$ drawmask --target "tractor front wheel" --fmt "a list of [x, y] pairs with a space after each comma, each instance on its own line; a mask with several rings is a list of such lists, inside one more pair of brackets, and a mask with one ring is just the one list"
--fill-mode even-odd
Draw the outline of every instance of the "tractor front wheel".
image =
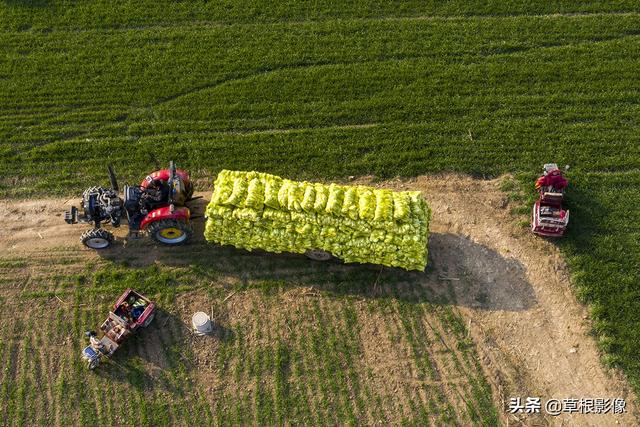
[[169, 219], [161, 220], [151, 223], [147, 228], [149, 235], [158, 242], [165, 245], [179, 245], [184, 243], [190, 238], [193, 233], [191, 226], [184, 221]]
[[106, 230], [99, 228], [101, 229], [94, 229], [88, 230], [81, 235], [80, 239], [83, 244], [89, 248], [98, 250], [107, 248], [114, 242], [114, 237], [112, 233]]

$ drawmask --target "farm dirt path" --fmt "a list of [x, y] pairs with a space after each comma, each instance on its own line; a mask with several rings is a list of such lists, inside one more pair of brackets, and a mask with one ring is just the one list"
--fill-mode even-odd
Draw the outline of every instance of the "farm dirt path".
[[[501, 419], [507, 425], [573, 425], [578, 426], [637, 425], [640, 421], [636, 400], [621, 373], [603, 368], [594, 339], [589, 335], [590, 325], [586, 308], [577, 302], [570, 286], [567, 268], [559, 251], [550, 243], [532, 236], [527, 230], [517, 226], [507, 211], [505, 195], [499, 190], [501, 179], [482, 181], [455, 175], [437, 177], [420, 177], [408, 180], [393, 180], [372, 185], [403, 189], [422, 190], [433, 211], [429, 249], [431, 266], [425, 274], [423, 286], [435, 294], [446, 292], [449, 303], [456, 305], [468, 324], [469, 331], [477, 346], [481, 364], [493, 389]], [[0, 214], [6, 220], [0, 231], [0, 257], [55, 257], [54, 248], [79, 245], [78, 238], [84, 227], [65, 225], [61, 213], [77, 200], [41, 199], [27, 201], [9, 200], [0, 201]], [[508, 415], [505, 409], [511, 397], [521, 397], [524, 401], [528, 396], [542, 398], [542, 403], [551, 398], [626, 398], [628, 412], [617, 415], [594, 415], [565, 414], [554, 416]], [[121, 237], [127, 232], [122, 228], [116, 234]], [[371, 184], [368, 178], [355, 181]], [[206, 198], [210, 193], [200, 193]]]

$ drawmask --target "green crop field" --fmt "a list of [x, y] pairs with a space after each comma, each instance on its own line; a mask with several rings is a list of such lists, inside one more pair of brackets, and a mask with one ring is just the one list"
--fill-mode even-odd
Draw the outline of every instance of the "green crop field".
[[[209, 191], [213, 176], [222, 169], [258, 170], [294, 179], [339, 180], [369, 174], [382, 178], [454, 171], [482, 178], [512, 173], [533, 198], [533, 180], [543, 163], [570, 164], [568, 201], [572, 217], [568, 236], [557, 243], [566, 255], [577, 295], [590, 306], [594, 332], [608, 365], [622, 367], [637, 394], [640, 390], [640, 108], [640, 6], [634, 1], [509, 1], [305, 2], [221, 1], [217, 2], [109, 1], [82, 2], [6, 0], [0, 6], [0, 198], [75, 197], [85, 187], [106, 181], [106, 164], [113, 164], [122, 182], [135, 182], [157, 165], [173, 159], [199, 179], [199, 189]], [[392, 273], [382, 273], [383, 298], [359, 300], [376, 279], [379, 270], [366, 267], [339, 270], [230, 251], [223, 252], [224, 259], [202, 264], [203, 255], [180, 249], [180, 265], [141, 266], [112, 258], [84, 267], [82, 251], [0, 260], [0, 307], [7, 322], [0, 325], [0, 418], [18, 425], [83, 423], [95, 420], [133, 425], [194, 424], [360, 424], [386, 420], [409, 424], [496, 424], [497, 411], [455, 305], [436, 304], [411, 290], [412, 275], [395, 285]], [[147, 335], [137, 338], [116, 360], [112, 373], [92, 376], [83, 371], [78, 357], [84, 327], [96, 327], [125, 283], [157, 297], [166, 310]], [[205, 302], [228, 327], [207, 362], [216, 367], [212, 379], [198, 373], [198, 342], [190, 342], [178, 317], [184, 300]], [[362, 362], [367, 344], [357, 332], [376, 319], [394, 354], [405, 352], [406, 366], [422, 383], [380, 384], [382, 376]], [[305, 296], [305, 304], [288, 313], [287, 294], [317, 284], [321, 297]], [[221, 300], [234, 291], [246, 296], [247, 307], [232, 309]], [[466, 380], [436, 387], [439, 368]], [[290, 273], [280, 282], [278, 268]]]

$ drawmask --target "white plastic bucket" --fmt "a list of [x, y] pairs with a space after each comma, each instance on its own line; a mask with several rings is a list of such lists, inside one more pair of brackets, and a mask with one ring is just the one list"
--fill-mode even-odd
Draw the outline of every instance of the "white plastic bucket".
[[192, 324], [195, 335], [203, 335], [210, 334], [213, 329], [212, 323], [209, 316], [203, 312], [196, 312], [192, 317]]

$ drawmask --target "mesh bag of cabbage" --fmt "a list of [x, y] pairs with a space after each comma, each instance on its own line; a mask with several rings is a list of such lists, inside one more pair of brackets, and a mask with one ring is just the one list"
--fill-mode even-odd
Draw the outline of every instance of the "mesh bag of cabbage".
[[214, 191], [206, 212], [205, 238], [210, 242], [230, 245], [250, 250], [257, 248], [273, 252], [288, 252], [303, 253], [310, 249], [322, 249], [347, 262], [371, 263], [403, 268], [409, 270], [424, 270], [427, 262], [427, 246], [430, 211], [420, 192], [414, 191], [395, 192], [390, 190], [359, 186], [298, 182], [263, 173], [222, 170], [214, 183]]

